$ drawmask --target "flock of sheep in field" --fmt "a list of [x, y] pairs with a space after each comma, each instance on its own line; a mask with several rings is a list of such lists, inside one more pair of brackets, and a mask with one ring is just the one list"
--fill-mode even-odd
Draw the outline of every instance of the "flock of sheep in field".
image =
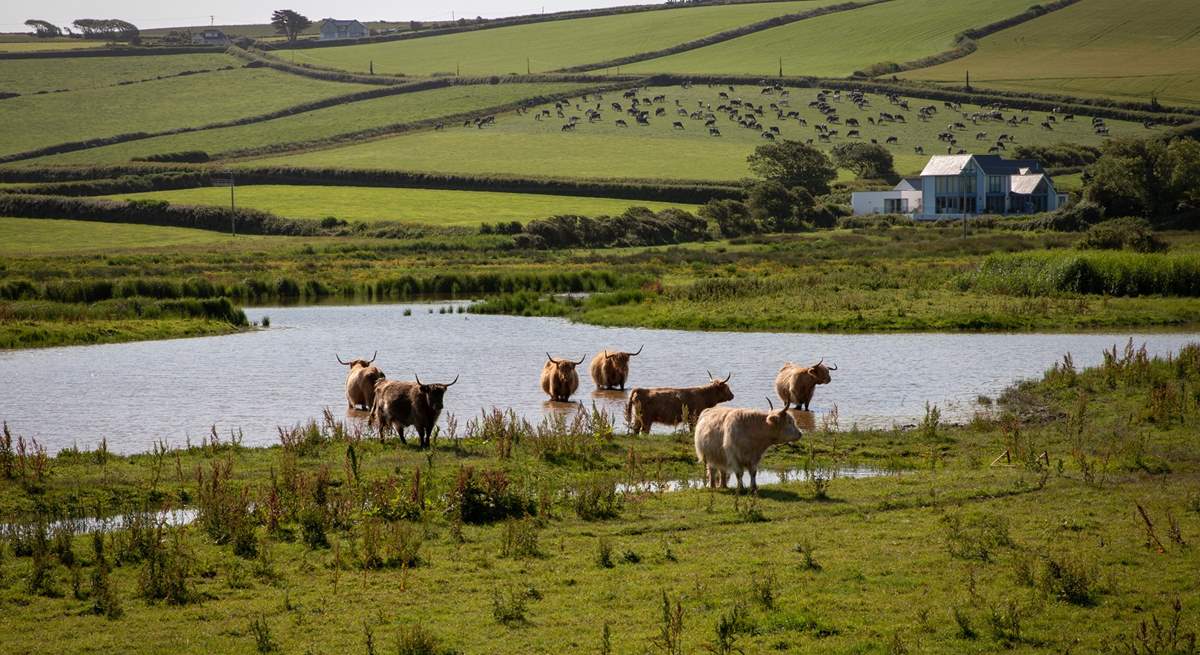
[[[920, 104], [920, 100], [891, 93], [874, 95], [857, 90], [817, 89], [811, 100], [798, 99], [805, 90], [764, 83], [760, 86], [740, 89], [732, 85], [707, 85], [710, 92], [697, 97], [691, 84], [680, 85], [677, 97], [670, 97], [668, 88], [632, 88], [619, 92], [591, 93], [545, 105], [519, 107], [515, 113], [567, 134], [594, 124], [628, 130], [670, 121], [672, 131], [685, 134], [698, 132], [720, 138], [724, 129], [747, 129], [765, 141], [787, 138], [813, 144], [861, 141], [911, 149], [920, 156], [937, 145], [928, 140], [935, 137], [948, 154], [963, 154], [986, 147], [989, 153], [1002, 153], [1015, 143], [1020, 132], [1038, 132], [1029, 141], [1058, 140], [1056, 130], [1076, 122], [1076, 117], [1057, 108], [1039, 117], [1029, 110], [993, 105], [964, 108], [963, 103], [946, 101]], [[1097, 138], [1108, 138], [1111, 129], [1103, 118], [1090, 118], [1090, 132]], [[495, 114], [464, 121], [463, 126], [482, 129], [497, 126]], [[1147, 130], [1156, 126], [1151, 121], [1142, 124]], [[929, 125], [919, 130], [913, 123]]]
[[[697, 459], [706, 465], [708, 486], [726, 488], [731, 473], [736, 476], [738, 489], [743, 490], [742, 473], [749, 472], [750, 490], [757, 490], [756, 477], [760, 460], [769, 446], [797, 441], [802, 435], [789, 409], [808, 410], [816, 386], [831, 383], [830, 372], [838, 369], [821, 361], [809, 367], [786, 362], [775, 379], [776, 392], [785, 405], [777, 411], [769, 399], [770, 411], [717, 406], [734, 398], [729, 385], [732, 373], [721, 380], [709, 374], [709, 383], [695, 387], [632, 387], [624, 412], [633, 434], [648, 433], [655, 423], [667, 425], [687, 424], [693, 432]], [[368, 411], [368, 424], [382, 436], [394, 429], [403, 444], [405, 427], [412, 426], [417, 430], [419, 448], [429, 448], [431, 436], [443, 409], [445, 392], [458, 381], [428, 384], [416, 377], [414, 382], [389, 379], [374, 363], [377, 353], [370, 359], [337, 360], [348, 369], [346, 388], [348, 409]], [[597, 390], [624, 390], [629, 378], [630, 360], [641, 353], [641, 347], [635, 352], [604, 350], [594, 356], [588, 368]], [[555, 358], [548, 353], [540, 377], [541, 388], [553, 402], [569, 402], [580, 386], [576, 367], [585, 361]]]

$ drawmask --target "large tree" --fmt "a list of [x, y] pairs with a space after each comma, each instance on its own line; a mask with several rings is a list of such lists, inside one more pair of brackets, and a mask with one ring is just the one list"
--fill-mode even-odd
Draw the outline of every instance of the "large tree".
[[747, 160], [752, 171], [767, 181], [777, 182], [787, 188], [802, 187], [814, 196], [822, 195], [829, 192], [829, 185], [836, 177], [836, 169], [829, 159], [822, 151], [799, 141], [786, 140], [758, 146]]
[[289, 41], [295, 41], [302, 32], [312, 25], [312, 21], [295, 11], [287, 9], [273, 11], [271, 22], [277, 33], [285, 35]]
[[139, 29], [133, 24], [123, 20], [115, 19], [94, 19], [84, 18], [75, 20], [73, 24], [85, 38], [94, 39], [106, 39], [112, 41], [136, 41], [139, 37]]
[[839, 167], [854, 171], [859, 178], [883, 179], [895, 176], [893, 156], [887, 148], [881, 145], [861, 142], [850, 142], [836, 145], [831, 149], [832, 162]]
[[25, 21], [24, 25], [34, 28], [36, 36], [41, 38], [56, 37], [62, 36], [62, 30], [57, 26], [47, 21], [36, 19], [30, 19]]
[[1115, 217], [1134, 215], [1152, 219], [1173, 215], [1196, 207], [1200, 200], [1200, 146], [1194, 139], [1182, 138], [1169, 143], [1163, 140], [1112, 139], [1105, 144], [1100, 158], [1087, 169], [1089, 181], [1085, 189], [1085, 197], [1104, 207], [1106, 216]]

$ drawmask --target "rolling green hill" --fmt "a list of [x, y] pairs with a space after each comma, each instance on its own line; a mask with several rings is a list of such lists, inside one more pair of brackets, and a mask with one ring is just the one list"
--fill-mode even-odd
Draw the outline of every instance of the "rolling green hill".
[[16, 153], [57, 144], [135, 132], [148, 132], [201, 125], [271, 112], [311, 100], [352, 93], [369, 88], [363, 85], [318, 81], [268, 69], [236, 69], [195, 76], [179, 77], [125, 86], [107, 87], [52, 94], [11, 98], [0, 102], [0, 120], [5, 136], [0, 142], [0, 154]]
[[1085, 0], [1077, 4], [981, 39], [978, 50], [967, 57], [933, 67], [904, 73], [905, 78], [960, 84], [968, 70], [974, 84], [985, 87], [1027, 91], [1106, 96], [1147, 102], [1154, 95], [1163, 103], [1200, 105], [1200, 2], [1189, 0], [1149, 0], [1133, 2], [1122, 0]]
[[[114, 249], [175, 249], [194, 246], [211, 246], [236, 242], [233, 237], [219, 232], [196, 229], [85, 221], [0, 217], [0, 256], [48, 255], [61, 253], [82, 254], [110, 252]], [[265, 245], [268, 241], [283, 242], [287, 237], [239, 236], [240, 243], [255, 242]]]
[[361, 72], [367, 71], [372, 62], [376, 73], [417, 75], [461, 71], [462, 75], [525, 73], [527, 57], [533, 73], [596, 62], [663, 48], [776, 16], [804, 11], [841, 0], [808, 0], [802, 1], [692, 7], [583, 18], [497, 28], [393, 42], [292, 51], [280, 55], [295, 61]]
[[894, 0], [878, 5], [832, 14], [773, 28], [702, 48], [622, 67], [623, 72], [655, 73], [660, 72], [695, 74], [736, 74], [777, 75], [782, 60], [784, 75], [848, 76], [855, 71], [883, 61], [903, 62], [938, 53], [951, 47], [954, 35], [970, 27], [980, 26], [1021, 12], [1030, 4], [1028, 0]]
[[[702, 121], [678, 116], [676, 102], [690, 110], [702, 103], [713, 108], [724, 102], [717, 94], [726, 88], [690, 87], [659, 87], [642, 90], [641, 96], [665, 95], [665, 116], [650, 118], [650, 126], [638, 126], [630, 116], [612, 111], [610, 102], [629, 103], [617, 93], [607, 94], [600, 102], [603, 120], [591, 124], [584, 118], [573, 132], [562, 132], [563, 123], [547, 105], [553, 118], [536, 121], [533, 114], [499, 116], [495, 127], [482, 130], [457, 126], [372, 141], [361, 144], [276, 157], [253, 162], [255, 166], [266, 164], [396, 169], [454, 173], [711, 180], [736, 180], [748, 175], [745, 158], [756, 146], [765, 142], [758, 130], [740, 127], [721, 113], [717, 114], [720, 137], [712, 137]], [[935, 138], [951, 121], [965, 122], [966, 130], [957, 130], [960, 148], [984, 153], [1001, 133], [1013, 134], [1017, 144], [1068, 142], [1099, 144], [1103, 138], [1095, 134], [1086, 117], [1059, 123], [1052, 131], [1038, 127], [1042, 114], [1028, 111], [1029, 123], [1014, 127], [994, 122], [975, 124], [933, 102], [940, 110], [932, 121], [918, 122], [915, 109], [930, 102], [911, 98], [907, 122], [872, 125], [868, 120], [883, 112], [900, 111], [881, 95], [869, 94], [871, 105], [860, 111], [847, 100], [837, 104], [841, 118], [859, 120], [861, 140], [898, 138], [892, 148], [899, 173], [919, 171], [930, 154], [945, 153], [946, 146]], [[809, 124], [802, 127], [795, 118], [779, 120], [770, 108], [759, 119], [764, 127], [779, 127], [780, 138], [817, 140], [814, 126], [822, 120], [817, 110], [806, 106], [816, 95], [815, 89], [792, 89], [786, 100], [777, 94], [762, 96], [757, 86], [742, 85], [732, 94], [761, 105], [784, 102], [783, 109], [797, 111]], [[1113, 135], [1139, 135], [1155, 133], [1133, 122], [1108, 120]], [[833, 125], [841, 134], [820, 148], [847, 141], [848, 126]], [[980, 107], [963, 105], [964, 114], [979, 111]], [[629, 127], [616, 126], [616, 119], [627, 120]], [[569, 104], [587, 109], [580, 98]], [[927, 155], [916, 155], [914, 146], [921, 146]], [[583, 116], [583, 111], [573, 108], [569, 115]], [[978, 132], [987, 132], [987, 138], [976, 139]], [[678, 120], [684, 129], [672, 126]]]
[[547, 83], [455, 86], [358, 101], [257, 123], [152, 138], [48, 156], [32, 160], [35, 164], [116, 163], [150, 155], [195, 150], [214, 154], [285, 143], [313, 140], [383, 126], [416, 121], [506, 104], [523, 99], [566, 92], [585, 86], [577, 83]]
[[[670, 207], [693, 209], [690, 205], [617, 199], [471, 191], [336, 186], [297, 186], [264, 185], [239, 187], [235, 192], [238, 206], [260, 209], [291, 218], [321, 219], [329, 216], [352, 221], [393, 221], [433, 225], [460, 225], [475, 226], [484, 222], [515, 221], [524, 222], [560, 214], [576, 214], [590, 216], [618, 214], [633, 205], [648, 207], [656, 211]], [[229, 189], [209, 187], [203, 188], [110, 196], [115, 199], [144, 199], [165, 200], [173, 204], [228, 205]]]
[[35, 93], [40, 91], [77, 90], [115, 85], [124, 82], [134, 82], [191, 71], [211, 70], [229, 66], [240, 67], [242, 62], [221, 53], [208, 54], [184, 54], [178, 55], [91, 57], [6, 60], [0, 61], [0, 92]]

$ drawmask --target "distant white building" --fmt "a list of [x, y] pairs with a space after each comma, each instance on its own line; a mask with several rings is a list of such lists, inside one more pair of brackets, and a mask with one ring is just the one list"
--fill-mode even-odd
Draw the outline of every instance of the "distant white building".
[[852, 193], [853, 214], [892, 213], [909, 214], [918, 219], [950, 218], [986, 214], [990, 215], [1023, 214], [1055, 210], [1065, 202], [1065, 195], [1057, 192], [1050, 177], [1042, 169], [1040, 163], [1034, 160], [1007, 160], [995, 155], [938, 155], [931, 158], [918, 178], [906, 178], [889, 191]]
[[227, 45], [231, 42], [229, 38], [222, 30], [213, 28], [208, 28], [192, 32], [192, 45]]
[[319, 38], [321, 41], [347, 39], [354, 39], [363, 38], [369, 36], [369, 30], [364, 24], [357, 20], [340, 20], [328, 18], [321, 21]]

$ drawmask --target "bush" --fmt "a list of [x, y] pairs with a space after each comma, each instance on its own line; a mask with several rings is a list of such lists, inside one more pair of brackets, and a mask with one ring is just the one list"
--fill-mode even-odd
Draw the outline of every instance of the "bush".
[[707, 240], [708, 236], [707, 221], [687, 212], [671, 208], [656, 213], [643, 207], [631, 207], [619, 216], [590, 218], [576, 215], [563, 215], [532, 221], [525, 225], [523, 232], [513, 239], [518, 247], [530, 248], [621, 247], [663, 245]]
[[162, 162], [201, 163], [210, 161], [210, 157], [207, 152], [200, 150], [185, 151], [153, 154], [142, 157], [134, 157], [131, 161]]
[[455, 486], [451, 493], [450, 511], [458, 514], [463, 523], [479, 524], [491, 522], [511, 517], [522, 517], [536, 513], [536, 504], [525, 494], [516, 489], [511, 483], [504, 471], [500, 469], [484, 469], [477, 474], [473, 467], [461, 467]]
[[1080, 249], [1113, 250], [1126, 249], [1141, 253], [1160, 252], [1167, 249], [1167, 244], [1155, 235], [1149, 222], [1145, 218], [1131, 217], [1123, 217], [1100, 222], [1090, 227], [1087, 232], [1075, 245]]
[[989, 255], [977, 272], [961, 279], [966, 286], [993, 292], [1021, 296], [1041, 296], [1065, 293], [1098, 294], [1117, 296], [1161, 295], [1191, 297], [1200, 296], [1200, 262], [1194, 256], [1101, 251], [1083, 252], [1039, 252]]
[[615, 518], [619, 516], [621, 509], [621, 497], [612, 481], [597, 477], [584, 482], [576, 486], [572, 493], [572, 498], [575, 512], [578, 517], [584, 520], [591, 521]]

